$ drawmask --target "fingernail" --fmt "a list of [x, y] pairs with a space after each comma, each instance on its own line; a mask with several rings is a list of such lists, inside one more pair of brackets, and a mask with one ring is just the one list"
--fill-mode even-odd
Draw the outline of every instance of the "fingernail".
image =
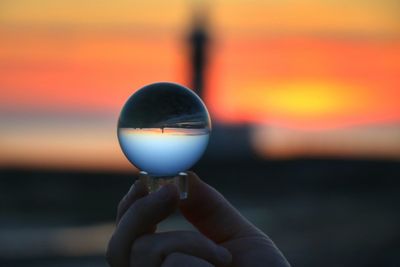
[[128, 191], [128, 194], [132, 194], [132, 191], [133, 193], [135, 186], [135, 182], [134, 185], [133, 183]]
[[232, 256], [230, 252], [225, 248], [221, 246], [217, 246], [217, 256], [220, 261], [225, 265], [226, 265], [230, 264], [232, 260]]

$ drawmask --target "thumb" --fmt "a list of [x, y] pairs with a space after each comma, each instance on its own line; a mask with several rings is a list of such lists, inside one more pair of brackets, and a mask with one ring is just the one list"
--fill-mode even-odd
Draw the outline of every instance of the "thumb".
[[244, 218], [222, 195], [209, 185], [200, 180], [200, 179], [194, 172], [188, 172], [188, 198], [180, 202], [180, 208], [182, 213], [188, 221], [192, 223], [202, 233], [214, 241], [218, 243], [234, 238], [257, 234], [260, 234], [259, 230]]

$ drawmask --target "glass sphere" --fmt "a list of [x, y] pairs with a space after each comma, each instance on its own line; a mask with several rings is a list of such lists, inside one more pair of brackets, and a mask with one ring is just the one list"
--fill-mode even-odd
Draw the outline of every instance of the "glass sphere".
[[206, 107], [200, 98], [190, 89], [174, 83], [161, 82], [148, 85], [135, 92], [126, 102], [121, 112], [118, 123], [118, 137], [120, 145], [125, 155], [133, 165], [153, 176], [173, 176], [190, 168], [198, 161], [204, 152], [208, 143], [211, 127], [210, 117]]

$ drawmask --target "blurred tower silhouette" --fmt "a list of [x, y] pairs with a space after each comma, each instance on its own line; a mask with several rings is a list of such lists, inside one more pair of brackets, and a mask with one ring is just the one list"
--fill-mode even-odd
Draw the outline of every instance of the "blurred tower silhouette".
[[206, 14], [204, 9], [196, 9], [194, 13], [193, 20], [193, 24], [191, 29], [189, 33], [189, 37], [188, 39], [190, 51], [191, 75], [191, 86], [201, 98], [203, 98], [205, 83], [205, 71], [207, 62], [209, 37], [207, 29], [207, 19]]

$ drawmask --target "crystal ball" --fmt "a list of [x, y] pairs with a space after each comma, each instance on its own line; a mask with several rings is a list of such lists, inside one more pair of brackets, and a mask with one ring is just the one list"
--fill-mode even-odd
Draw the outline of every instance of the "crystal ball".
[[130, 162], [139, 169], [153, 176], [174, 176], [191, 168], [202, 156], [207, 146], [211, 130], [211, 122], [209, 114], [205, 105], [199, 97], [191, 90], [181, 85], [167, 82], [160, 82], [145, 86], [131, 95], [123, 107], [118, 122], [118, 139], [123, 152]]

